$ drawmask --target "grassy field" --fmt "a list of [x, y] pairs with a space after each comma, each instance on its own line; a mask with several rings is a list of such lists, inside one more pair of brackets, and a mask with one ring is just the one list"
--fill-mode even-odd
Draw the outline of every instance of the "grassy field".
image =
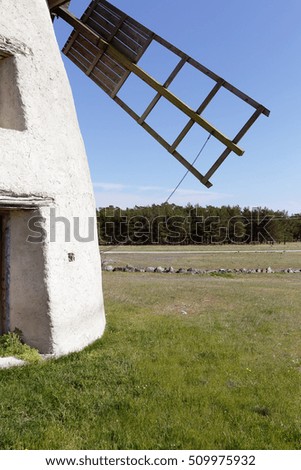
[[113, 266], [123, 266], [130, 264], [140, 268], [144, 268], [148, 266], [156, 266], [180, 268], [192, 268], [205, 270], [222, 268], [227, 269], [239, 269], [243, 268], [250, 269], [264, 269], [270, 266], [274, 269], [301, 269], [301, 243], [288, 243], [285, 245], [229, 245], [191, 246], [185, 247], [177, 246], [135, 246], [133, 247], [129, 246], [113, 247], [113, 249], [106, 247], [101, 248], [105, 250], [101, 258]]
[[207, 252], [218, 251], [227, 251], [231, 252], [236, 251], [259, 251], [263, 252], [267, 251], [278, 251], [301, 250], [301, 242], [286, 242], [288, 243], [260, 244], [218, 244], [202, 245], [198, 244], [192, 245], [181, 245], [177, 244], [173, 245], [155, 245], [157, 244], [149, 245], [103, 245], [99, 247], [101, 251], [111, 250], [122, 251], [144, 252], [147, 251], [174, 251], [203, 251]]
[[[287, 275], [276, 274], [232, 275], [224, 277], [150, 274], [144, 273], [105, 273], [103, 279], [108, 324], [104, 337], [83, 351], [66, 357], [20, 368], [0, 371], [0, 449], [301, 449], [301, 331], [300, 298], [301, 274]], [[267, 264], [266, 255], [262, 254], [263, 262]]]

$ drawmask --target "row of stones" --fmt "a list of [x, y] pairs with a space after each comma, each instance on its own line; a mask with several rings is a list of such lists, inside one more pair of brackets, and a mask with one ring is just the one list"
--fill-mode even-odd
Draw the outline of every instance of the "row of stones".
[[104, 271], [113, 272], [138, 272], [142, 273], [146, 272], [150, 273], [191, 274], [216, 274], [239, 273], [246, 273], [250, 274], [257, 273], [265, 273], [269, 274], [276, 273], [301, 273], [301, 269], [294, 269], [290, 268], [284, 269], [275, 269], [275, 270], [270, 267], [262, 269], [261, 268], [253, 269], [239, 268], [241, 269], [222, 269], [224, 268], [219, 269], [209, 270], [190, 268], [186, 269], [184, 268], [176, 269], [172, 267], [164, 268], [160, 266], [156, 267], [152, 267], [140, 268], [129, 265], [127, 265], [124, 267], [114, 267], [110, 265], [104, 265], [103, 268]]

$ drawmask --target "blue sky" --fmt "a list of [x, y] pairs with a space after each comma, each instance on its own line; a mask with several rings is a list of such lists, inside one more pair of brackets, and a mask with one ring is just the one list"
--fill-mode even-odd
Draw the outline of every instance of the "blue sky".
[[[271, 110], [270, 117], [261, 116], [239, 144], [246, 152], [241, 158], [232, 153], [212, 178], [213, 188], [207, 189], [192, 176], [188, 176], [170, 201], [176, 204], [197, 203], [201, 205], [235, 205], [286, 210], [290, 213], [301, 213], [301, 42], [301, 0], [253, 0], [249, 3], [237, 0], [153, 0], [111, 0], [113, 4], [209, 68]], [[185, 172], [184, 168], [99, 88], [65, 57], [65, 64], [72, 88], [82, 134], [85, 142], [98, 208], [112, 204], [123, 208], [164, 202]], [[243, 123], [241, 119], [249, 116], [253, 109], [223, 95], [206, 111], [205, 117], [232, 138]], [[188, 71], [176, 80], [170, 89], [190, 105], [197, 108], [208, 89], [208, 79]], [[149, 122], [167, 138], [175, 137], [187, 121], [162, 103], [159, 110], [149, 117]], [[173, 59], [154, 46], [139, 63], [156, 78], [163, 80], [172, 70]], [[153, 95], [132, 79], [125, 83], [121, 96], [138, 111], [146, 108]], [[204, 142], [206, 133], [195, 130], [180, 149], [189, 161], [193, 161]], [[211, 138], [197, 164], [201, 172], [208, 169], [213, 159], [221, 153], [222, 147]], [[55, 20], [55, 29], [60, 47], [64, 45], [71, 29], [63, 20]], [[79, 17], [89, 4], [89, 0], [72, 0], [70, 10]]]

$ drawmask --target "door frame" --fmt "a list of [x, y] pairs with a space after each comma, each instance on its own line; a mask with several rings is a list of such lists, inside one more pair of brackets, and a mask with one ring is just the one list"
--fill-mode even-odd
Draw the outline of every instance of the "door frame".
[[5, 211], [0, 211], [0, 335], [2, 335], [9, 332], [9, 301], [8, 303], [9, 295], [9, 232], [8, 223], [9, 217], [9, 213]]

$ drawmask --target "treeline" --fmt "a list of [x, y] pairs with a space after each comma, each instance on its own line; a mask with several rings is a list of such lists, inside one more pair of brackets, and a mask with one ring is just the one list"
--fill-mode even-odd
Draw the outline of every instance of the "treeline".
[[166, 204], [156, 205], [147, 206], [137, 206], [125, 210], [112, 206], [101, 208], [97, 211], [99, 242], [102, 245], [132, 244], [147, 245], [157, 244], [162, 245], [218, 244], [240, 244], [283, 243], [301, 240], [301, 214], [290, 215], [285, 211], [274, 211], [267, 208], [257, 208], [253, 209], [228, 206], [217, 207], [211, 206], [201, 207], [197, 205], [193, 206], [189, 204], [184, 207], [172, 204]]

